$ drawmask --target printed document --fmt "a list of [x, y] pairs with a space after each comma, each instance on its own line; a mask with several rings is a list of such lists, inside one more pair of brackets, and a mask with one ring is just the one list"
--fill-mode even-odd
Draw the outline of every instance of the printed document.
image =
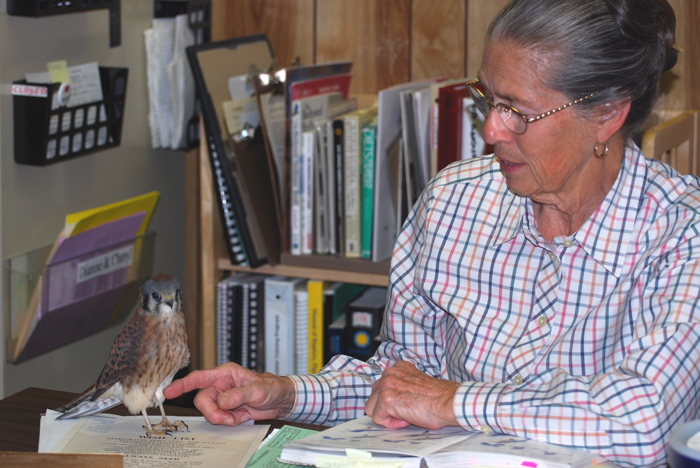
[[[269, 426], [248, 424], [232, 427], [211, 425], [202, 417], [170, 417], [170, 421], [182, 421], [189, 427], [184, 431], [174, 432], [170, 435], [149, 437], [145, 434], [143, 416], [120, 416], [103, 413], [73, 420], [54, 420], [60, 413], [47, 409], [47, 414], [42, 417], [39, 448], [39, 452], [62, 453], [124, 453], [125, 467], [140, 468], [165, 467], [171, 468], [197, 466], [226, 466], [243, 468], [255, 452], [268, 431]], [[153, 423], [160, 421], [160, 416], [151, 416]]]

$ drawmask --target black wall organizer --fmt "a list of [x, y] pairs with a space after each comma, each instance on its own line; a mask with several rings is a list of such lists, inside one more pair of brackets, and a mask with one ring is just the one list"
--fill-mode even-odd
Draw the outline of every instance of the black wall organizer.
[[41, 17], [103, 9], [109, 9], [109, 37], [110, 47], [117, 47], [121, 45], [121, 9], [120, 0], [7, 0], [7, 12], [9, 15], [30, 17]]
[[195, 33], [195, 44], [209, 43], [211, 35], [211, 0], [154, 0], [154, 18], [172, 17], [183, 14], [187, 14], [189, 25]]
[[24, 80], [13, 82], [19, 85], [28, 85], [47, 89], [47, 97], [13, 95], [15, 162], [22, 164], [43, 166], [120, 145], [125, 105], [128, 69], [116, 67], [99, 67], [104, 100], [70, 107], [58, 106], [56, 96], [60, 83], [36, 84], [28, 83]]
[[7, 0], [7, 13], [11, 15], [36, 17], [87, 11], [90, 10], [110, 8], [120, 0]]

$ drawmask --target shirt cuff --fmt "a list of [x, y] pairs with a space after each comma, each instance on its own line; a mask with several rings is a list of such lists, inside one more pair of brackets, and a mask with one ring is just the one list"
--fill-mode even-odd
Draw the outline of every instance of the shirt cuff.
[[465, 382], [460, 386], [455, 395], [453, 403], [454, 412], [459, 425], [466, 430], [475, 431], [479, 431], [488, 434], [496, 432], [500, 432], [496, 411], [503, 392], [507, 387], [500, 383], [470, 382]]
[[291, 411], [283, 418], [287, 420], [312, 424], [323, 424], [328, 418], [332, 408], [331, 392], [329, 383], [321, 376], [317, 374], [309, 375], [286, 375], [293, 381], [295, 388], [295, 401]]

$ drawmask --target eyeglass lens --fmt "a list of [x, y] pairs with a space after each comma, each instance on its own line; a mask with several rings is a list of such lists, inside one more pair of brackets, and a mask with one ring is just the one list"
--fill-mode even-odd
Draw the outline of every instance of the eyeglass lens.
[[500, 119], [509, 130], [517, 134], [523, 134], [526, 129], [526, 122], [520, 118], [513, 118], [516, 111], [510, 107], [500, 103], [496, 105], [491, 104], [480, 87], [480, 82], [469, 83], [468, 88], [474, 102], [479, 111], [487, 118], [491, 108], [493, 107]]

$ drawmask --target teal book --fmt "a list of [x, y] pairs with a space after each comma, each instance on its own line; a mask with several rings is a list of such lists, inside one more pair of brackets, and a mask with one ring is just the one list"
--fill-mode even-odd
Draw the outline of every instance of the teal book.
[[374, 195], [376, 150], [376, 142], [377, 122], [376, 117], [366, 125], [362, 130], [361, 194], [361, 225], [360, 254], [361, 258], [371, 259], [372, 245]]

